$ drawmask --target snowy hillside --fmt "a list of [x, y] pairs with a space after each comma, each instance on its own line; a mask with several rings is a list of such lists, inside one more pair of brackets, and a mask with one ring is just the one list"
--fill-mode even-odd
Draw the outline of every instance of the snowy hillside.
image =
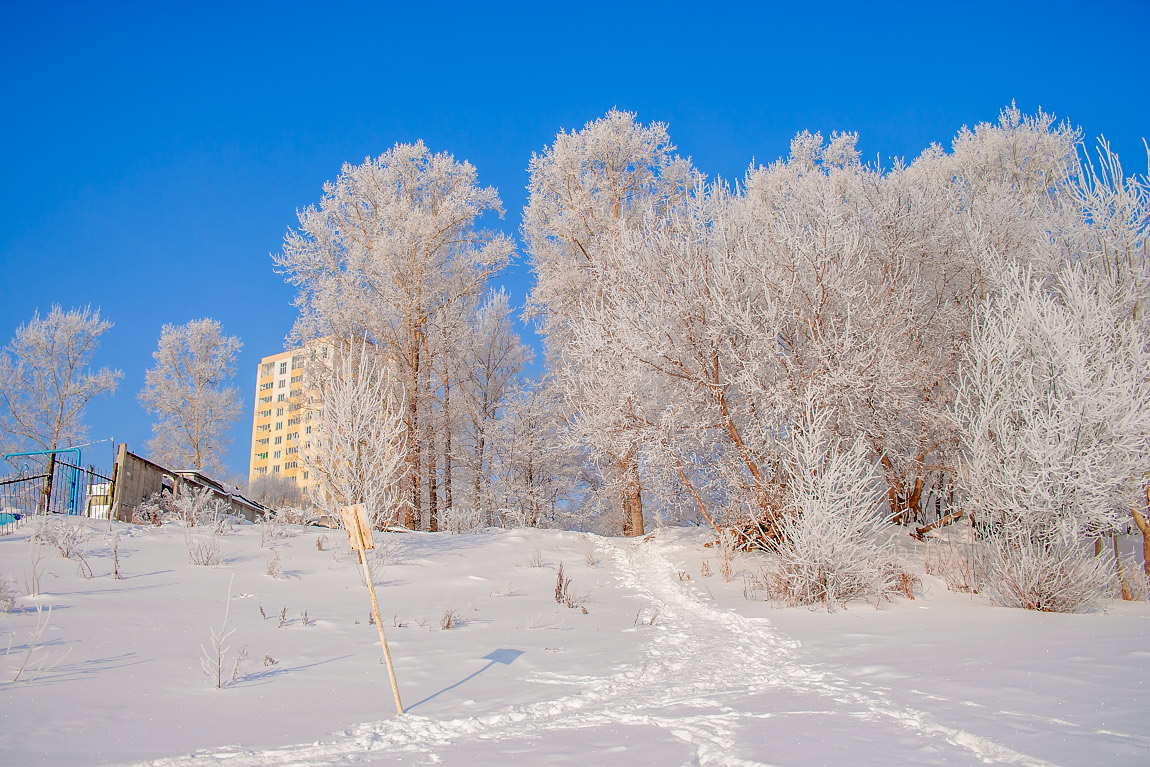
[[[219, 567], [190, 565], [184, 528], [172, 523], [157, 527], [77, 520], [91, 535], [78, 546], [83, 560], [30, 544], [34, 522], [0, 541], [0, 569], [13, 594], [23, 595], [39, 574], [39, 597], [19, 596], [0, 624], [8, 651], [2, 659], [0, 763], [7, 765], [153, 764], [158, 765], [614, 765], [901, 764], [1138, 765], [1150, 762], [1145, 716], [1150, 707], [1150, 604], [1110, 601], [1096, 614], [1054, 616], [992, 606], [985, 597], [949, 592], [940, 580], [923, 574], [921, 544], [899, 544], [922, 580], [914, 601], [902, 599], [878, 608], [857, 602], [833, 613], [778, 607], [752, 597], [760, 559], [739, 554], [727, 581], [704, 529], [662, 529], [640, 541], [534, 529], [448, 534], [397, 533], [378, 536], [377, 592], [407, 714], [397, 719], [359, 566], [342, 531], [240, 525], [222, 537]], [[201, 664], [222, 626], [228, 609], [222, 689], [215, 689]], [[558, 566], [570, 579], [571, 608], [555, 601]], [[113, 578], [117, 552], [122, 579]]]

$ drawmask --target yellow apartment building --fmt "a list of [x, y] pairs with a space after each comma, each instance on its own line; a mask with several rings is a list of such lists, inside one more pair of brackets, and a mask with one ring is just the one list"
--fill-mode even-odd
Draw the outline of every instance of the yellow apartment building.
[[302, 347], [262, 358], [257, 369], [250, 460], [249, 483], [268, 475], [290, 479], [306, 493], [313, 484], [303, 457], [312, 447], [313, 432], [311, 408], [319, 393], [313, 388], [305, 389], [305, 368], [314, 361], [328, 366], [335, 353], [337, 342], [331, 336], [310, 342]]
[[304, 489], [308, 486], [308, 474], [300, 460], [300, 452], [309, 441], [307, 437], [311, 427], [303, 424], [304, 402], [303, 382], [305, 365], [309, 356], [307, 349], [294, 349], [262, 358], [258, 366], [255, 392], [249, 482], [270, 475], [291, 479]]

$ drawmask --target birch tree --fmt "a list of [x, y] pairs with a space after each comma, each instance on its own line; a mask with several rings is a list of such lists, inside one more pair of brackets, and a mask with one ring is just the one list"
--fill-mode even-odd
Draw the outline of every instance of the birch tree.
[[445, 153], [432, 154], [422, 142], [400, 145], [359, 165], [345, 164], [336, 181], [325, 184], [322, 201], [299, 212], [299, 227], [286, 235], [282, 252], [272, 257], [289, 283], [297, 287], [300, 316], [292, 333], [298, 341], [330, 335], [340, 338], [365, 337], [395, 364], [406, 393], [405, 427], [407, 450], [405, 525], [415, 528], [422, 519], [423, 495], [430, 479], [427, 418], [431, 400], [433, 339], [428, 334], [436, 314], [448, 306], [484, 291], [488, 279], [509, 263], [514, 248], [508, 237], [475, 229], [476, 220], [488, 212], [503, 213], [499, 197], [494, 188], [478, 186], [476, 168]]
[[137, 397], [146, 410], [158, 418], [153, 427], [154, 438], [149, 442], [149, 451], [156, 461], [165, 465], [217, 471], [223, 469], [223, 455], [230, 441], [226, 434], [241, 413], [242, 403], [238, 390], [229, 384], [235, 373], [236, 356], [243, 344], [237, 337], [224, 335], [220, 322], [210, 319], [200, 319], [178, 326], [167, 324], [163, 326], [157, 350], [152, 355], [156, 365], [145, 373], [145, 386]]
[[86, 407], [91, 400], [102, 394], [113, 394], [123, 373], [109, 368], [92, 369], [91, 364], [102, 336], [112, 327], [112, 322], [100, 318], [100, 312], [87, 307], [65, 311], [54, 303], [43, 319], [36, 311], [30, 321], [18, 327], [13, 338], [0, 354], [0, 416], [4, 432], [23, 446], [31, 445], [48, 451], [76, 444], [84, 438], [86, 430], [83, 420]]

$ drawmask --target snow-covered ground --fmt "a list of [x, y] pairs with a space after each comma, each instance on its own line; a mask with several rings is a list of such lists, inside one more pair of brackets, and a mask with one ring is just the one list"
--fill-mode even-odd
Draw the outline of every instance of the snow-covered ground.
[[[294, 527], [262, 547], [260, 527], [243, 524], [222, 538], [222, 566], [192, 566], [179, 524], [150, 527], [79, 521], [93, 533], [81, 550], [95, 577], [83, 577], [80, 564], [44, 549], [39, 598], [17, 598], [15, 613], [0, 615], [6, 655], [0, 658], [0, 765], [152, 764], [157, 765], [627, 765], [1010, 764], [1113, 765], [1150, 763], [1146, 716], [1150, 708], [1150, 604], [1111, 602], [1094, 615], [1046, 615], [992, 606], [982, 597], [948, 592], [940, 580], [924, 575], [918, 598], [875, 607], [857, 603], [831, 614], [746, 599], [743, 573], [758, 572], [753, 556], [740, 558], [728, 583], [704, 530], [662, 529], [640, 542], [545, 530], [492, 530], [462, 535], [406, 533], [377, 536], [384, 565], [374, 580], [407, 714], [397, 718], [357, 561], [343, 532]], [[204, 652], [229, 606], [230, 658], [247, 647], [233, 684], [215, 690], [200, 667]], [[33, 567], [32, 524], [0, 540], [0, 569], [22, 594]], [[569, 609], [554, 600], [560, 562], [583, 606]], [[51, 606], [49, 624], [31, 654], [29, 640]], [[283, 578], [266, 575], [272, 550], [279, 553]], [[113, 535], [117, 535], [122, 580], [113, 579]], [[450, 610], [458, 625], [440, 628]], [[10, 681], [29, 654], [19, 682]]]

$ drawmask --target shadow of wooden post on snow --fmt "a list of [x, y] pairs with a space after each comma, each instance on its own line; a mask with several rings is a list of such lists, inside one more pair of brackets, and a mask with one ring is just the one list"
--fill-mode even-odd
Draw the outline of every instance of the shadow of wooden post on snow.
[[408, 712], [431, 700], [462, 685], [486, 671], [496, 664], [509, 665], [525, 652], [513, 649], [501, 648], [493, 651], [481, 659], [489, 661], [486, 665], [455, 683], [438, 691], [407, 708]]

